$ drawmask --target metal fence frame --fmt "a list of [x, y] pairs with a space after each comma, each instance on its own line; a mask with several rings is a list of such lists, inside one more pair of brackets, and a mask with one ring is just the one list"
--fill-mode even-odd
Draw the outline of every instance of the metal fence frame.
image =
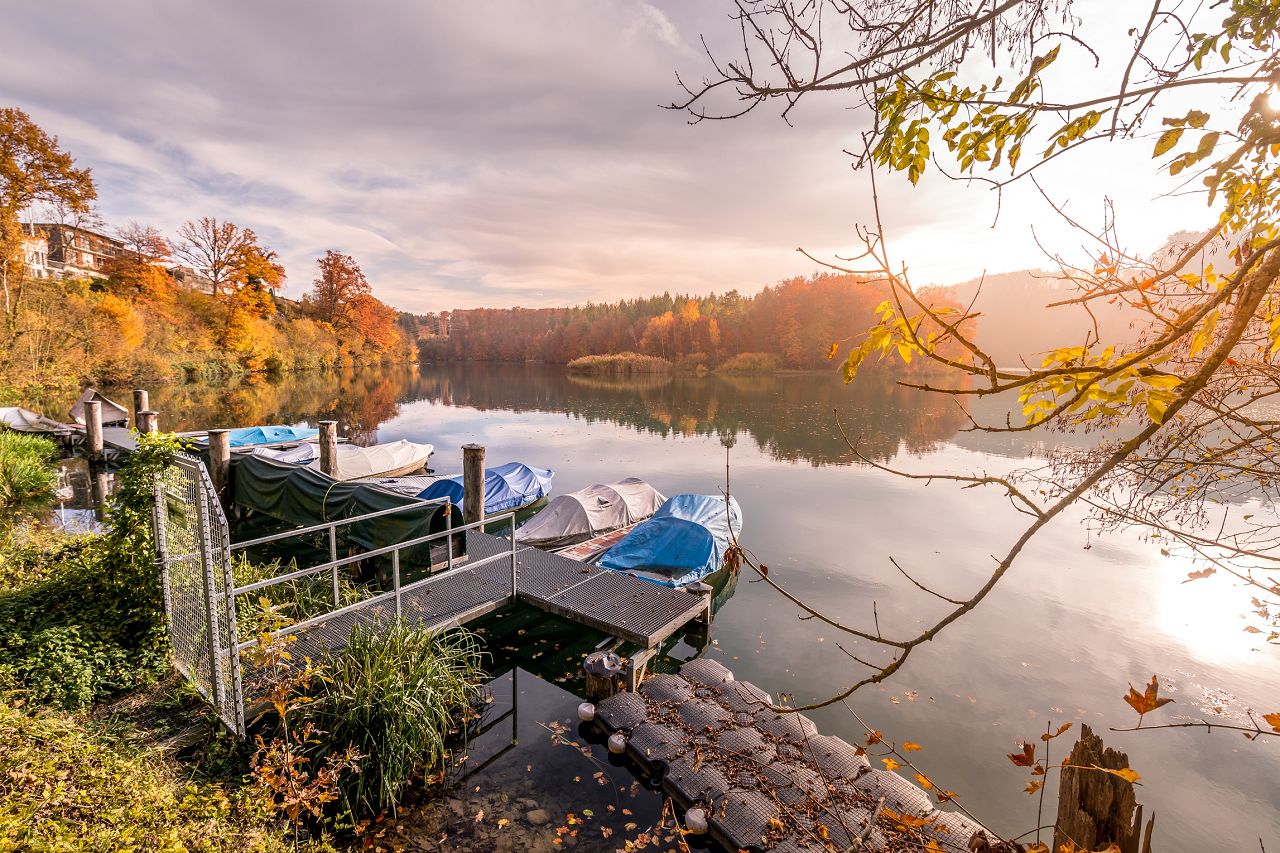
[[[454, 528], [450, 511], [445, 530], [342, 558], [337, 557], [337, 528], [388, 515], [448, 503], [447, 499], [419, 501], [399, 507], [308, 526], [232, 544], [226, 516], [202, 461], [180, 453], [172, 467], [157, 478], [154, 488], [153, 526], [174, 666], [214, 708], [223, 724], [238, 737], [245, 737], [245, 698], [240, 665], [241, 653], [258, 643], [260, 638], [239, 641], [237, 598], [255, 591], [328, 571], [333, 577], [334, 609], [271, 632], [271, 637], [295, 634], [332, 618], [392, 600], [399, 618], [404, 595], [433, 583], [505, 559], [510, 561], [512, 600], [517, 592], [517, 548], [514, 510]], [[485, 558], [455, 566], [453, 545], [450, 539], [445, 570], [402, 586], [400, 574], [400, 552], [502, 521], [509, 523], [509, 548]], [[237, 587], [232, 575], [232, 552], [323, 532], [328, 535], [329, 561]], [[392, 589], [345, 607], [339, 606], [339, 569], [350, 564], [390, 554], [392, 569]]]

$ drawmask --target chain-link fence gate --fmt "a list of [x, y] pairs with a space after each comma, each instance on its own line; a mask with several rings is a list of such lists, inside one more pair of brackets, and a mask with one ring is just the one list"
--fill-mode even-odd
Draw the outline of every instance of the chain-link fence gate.
[[245, 726], [232, 573], [228, 524], [215, 491], [202, 462], [190, 456], [179, 454], [174, 465], [158, 478], [155, 487], [154, 521], [158, 557], [161, 564], [164, 598], [174, 665], [215, 709], [223, 723], [238, 736], [244, 736]]

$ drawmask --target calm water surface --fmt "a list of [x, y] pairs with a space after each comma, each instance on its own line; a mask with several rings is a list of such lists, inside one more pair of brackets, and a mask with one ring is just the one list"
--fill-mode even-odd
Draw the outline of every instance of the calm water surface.
[[[833, 425], [833, 409], [870, 457], [913, 471], [1004, 472], [1043, 452], [1045, 439], [961, 433], [966, 421], [953, 402], [912, 393], [872, 376], [849, 387], [828, 376], [642, 378], [624, 381], [570, 378], [559, 367], [474, 365], [308, 375], [222, 388], [187, 386], [151, 391], [165, 429], [337, 419], [361, 443], [407, 438], [436, 445], [435, 469], [459, 471], [462, 443], [483, 442], [492, 464], [515, 460], [555, 469], [558, 493], [631, 475], [644, 477], [664, 493], [715, 492], [724, 484], [727, 447], [732, 488], [745, 515], [744, 544], [770, 567], [770, 577], [838, 618], [866, 625], [874, 602], [885, 634], [910, 635], [942, 611], [893, 569], [890, 557], [945, 593], [967, 598], [1025, 524], [996, 493], [905, 480], [854, 462]], [[918, 764], [997, 830], [1016, 835], [1036, 826], [1036, 801], [1022, 793], [1028, 777], [1005, 758], [1020, 738], [1035, 739], [1049, 721], [1091, 725], [1145, 777], [1137, 799], [1157, 815], [1157, 849], [1166, 852], [1280, 848], [1280, 743], [1200, 730], [1111, 733], [1136, 721], [1121, 695], [1156, 673], [1175, 703], [1159, 712], [1161, 722], [1212, 714], [1243, 721], [1247, 710], [1280, 711], [1280, 655], [1245, 630], [1249, 593], [1218, 577], [1183, 585], [1188, 566], [1129, 535], [1091, 537], [1078, 518], [1063, 517], [1040, 534], [988, 600], [914, 655], [890, 684], [860, 692], [850, 703], [867, 722], [893, 739], [919, 741]], [[515, 748], [497, 726], [471, 750], [474, 770], [443, 821], [482, 848], [546, 849], [568, 810], [593, 812], [575, 849], [613, 849], [657, 817], [659, 798], [630, 788], [630, 776], [598, 747], [557, 743], [577, 738], [573, 671], [596, 638], [551, 619], [518, 614], [484, 625], [495, 655], [542, 674], [519, 673]], [[856, 653], [867, 649], [801, 614], [766, 586], [745, 574], [717, 614], [706, 653], [721, 659], [740, 677], [804, 703], [825, 697], [860, 674], [836, 642]], [[813, 713], [822, 731], [859, 743], [865, 733], [844, 707], [835, 706]], [[474, 815], [483, 808], [487, 825], [506, 815], [519, 833], [504, 841], [497, 829], [476, 828]], [[510, 706], [510, 673], [495, 680], [495, 717]], [[542, 831], [526, 827], [527, 799], [551, 814]], [[424, 817], [423, 837], [442, 830]], [[685, 658], [699, 651], [683, 643], [675, 652]]]

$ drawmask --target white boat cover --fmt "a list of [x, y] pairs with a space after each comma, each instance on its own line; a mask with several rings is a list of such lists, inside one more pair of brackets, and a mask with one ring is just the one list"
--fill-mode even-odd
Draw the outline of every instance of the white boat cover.
[[22, 432], [46, 434], [64, 434], [70, 431], [69, 427], [56, 421], [31, 410], [20, 407], [0, 407], [0, 424], [11, 429]]
[[118, 404], [106, 398], [90, 386], [70, 409], [70, 414], [74, 421], [81, 425], [85, 425], [84, 403], [95, 400], [101, 403], [101, 419], [104, 426], [123, 424], [127, 425], [129, 421], [129, 411]]
[[[433, 445], [402, 440], [368, 447], [344, 444], [337, 446], [335, 480], [346, 481], [388, 476], [412, 471], [422, 467], [433, 453]], [[255, 448], [251, 454], [279, 461], [302, 465], [320, 471], [319, 443], [307, 442], [289, 449]]]
[[517, 531], [517, 540], [539, 547], [560, 547], [649, 518], [661, 507], [666, 498], [640, 478], [628, 478], [612, 484], [594, 484], [584, 489], [556, 497], [541, 511]]

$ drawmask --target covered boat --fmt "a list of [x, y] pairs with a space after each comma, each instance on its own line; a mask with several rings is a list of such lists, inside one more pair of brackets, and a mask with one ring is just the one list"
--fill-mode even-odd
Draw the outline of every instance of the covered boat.
[[[517, 461], [486, 469], [484, 509], [486, 515], [494, 515], [527, 506], [547, 496], [551, 490], [551, 481], [555, 473], [551, 470], [534, 468]], [[423, 499], [447, 498], [454, 503], [461, 505], [464, 499], [463, 474], [435, 480], [416, 496]]]
[[[401, 440], [367, 447], [345, 444], [336, 446], [334, 480], [347, 481], [383, 477], [397, 477], [423, 468], [434, 451], [433, 445]], [[319, 443], [307, 442], [292, 448], [278, 449], [263, 447], [254, 448], [250, 453], [280, 461], [303, 465], [319, 471]]]
[[85, 403], [95, 401], [101, 403], [101, 420], [103, 426], [128, 426], [129, 420], [129, 413], [127, 409], [103, 396], [93, 388], [87, 388], [70, 410], [70, 414], [75, 423], [85, 426]]
[[742, 521], [741, 511], [735, 499], [718, 496], [683, 494], [671, 498], [647, 521], [641, 523], [599, 560], [598, 565], [668, 586], [679, 587], [699, 580], [719, 570], [734, 536], [740, 532]]
[[31, 410], [20, 407], [0, 407], [0, 426], [22, 432], [41, 434], [64, 435], [70, 432], [70, 427]]
[[594, 484], [584, 489], [558, 496], [517, 531], [517, 540], [538, 548], [551, 549], [567, 547], [603, 533], [637, 523], [653, 515], [666, 499], [649, 484], [638, 478], [627, 478], [612, 484]]
[[[240, 448], [307, 441], [318, 436], [319, 430], [315, 428], [280, 425], [269, 425], [240, 428], [228, 430], [230, 448]], [[195, 438], [199, 445], [208, 445], [207, 435]]]

